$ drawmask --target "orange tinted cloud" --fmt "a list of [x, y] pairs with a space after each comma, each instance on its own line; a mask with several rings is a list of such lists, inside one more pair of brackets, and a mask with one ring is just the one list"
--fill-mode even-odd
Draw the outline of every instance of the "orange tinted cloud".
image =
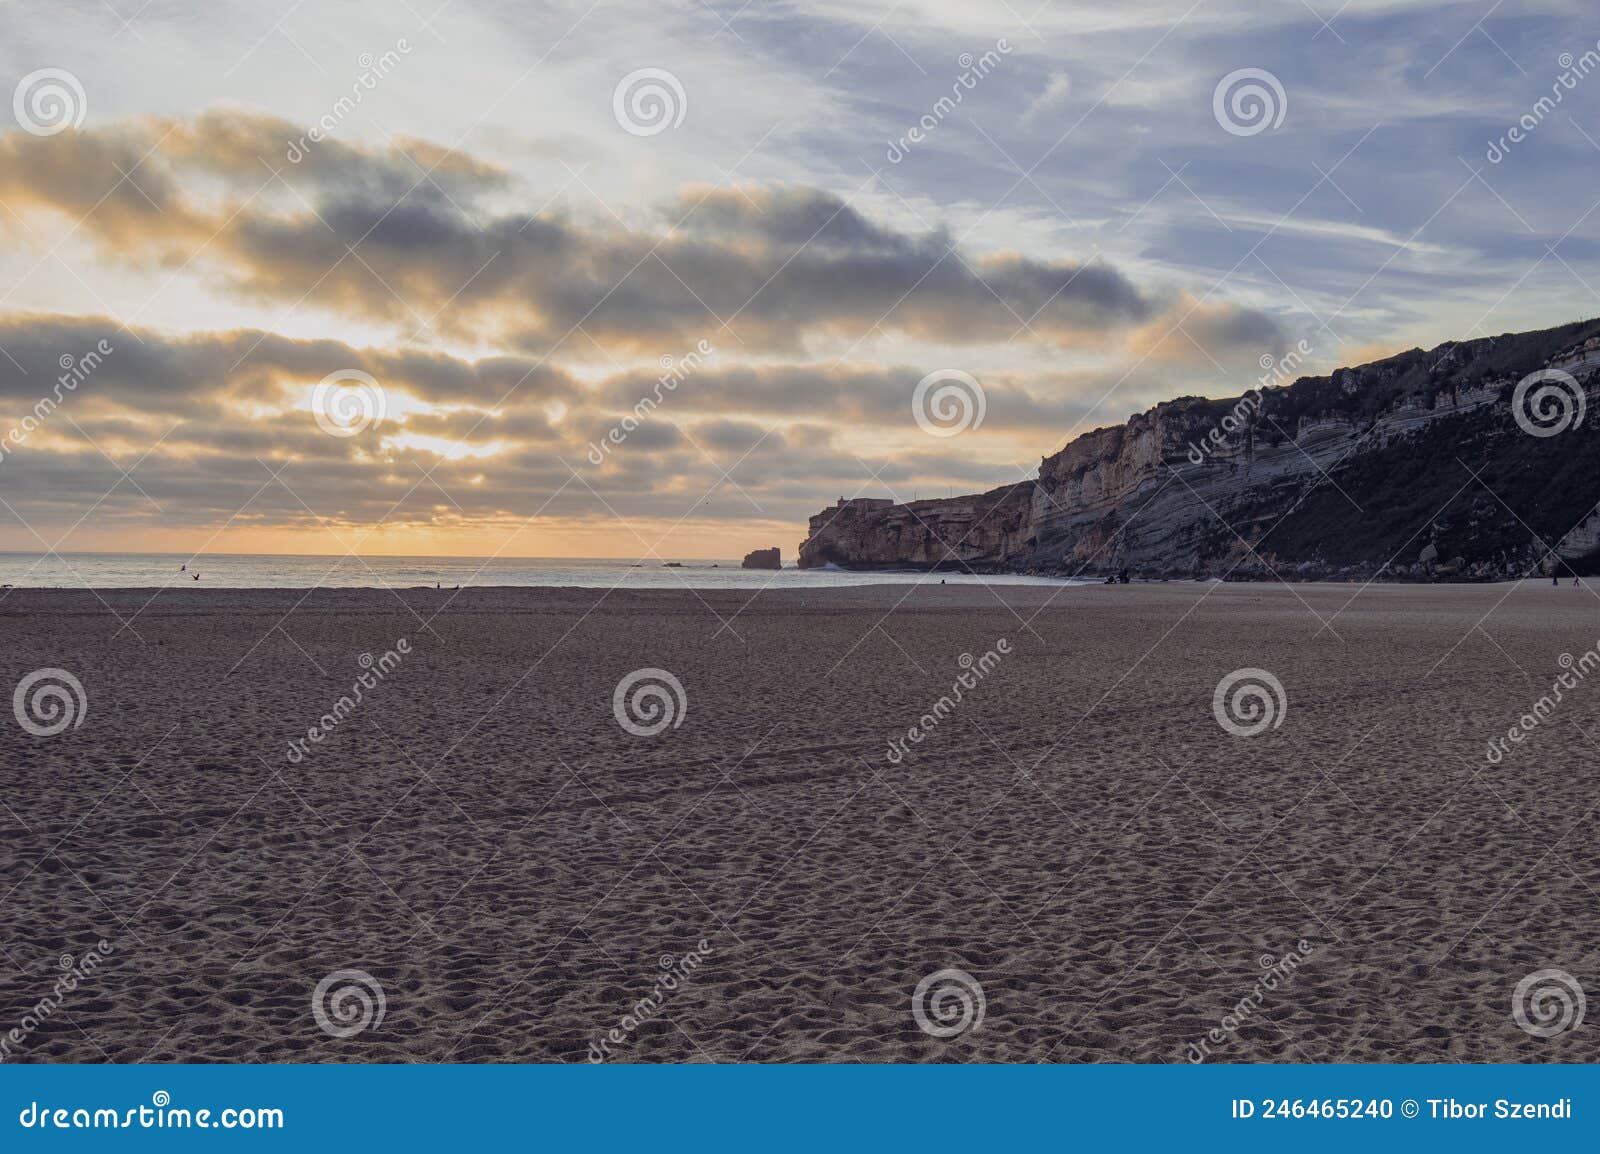
[[[373, 151], [327, 140], [311, 146], [297, 165], [284, 160], [285, 143], [298, 140], [295, 125], [242, 113], [212, 113], [193, 121], [132, 120], [43, 140], [18, 132], [0, 139], [0, 196], [18, 212], [51, 211], [65, 216], [111, 260], [155, 267], [183, 267], [243, 298], [312, 305], [417, 333], [543, 355], [578, 330], [621, 354], [660, 353], [715, 332], [753, 352], [803, 353], [816, 339], [855, 342], [876, 328], [945, 344], [1001, 344], [1020, 337], [1066, 348], [1102, 348], [1111, 334], [1155, 324], [1173, 308], [1172, 293], [1138, 286], [1110, 265], [961, 252], [942, 230], [908, 234], [876, 223], [830, 193], [803, 187], [687, 190], [665, 208], [660, 228], [631, 232], [612, 220], [490, 210], [508, 192], [505, 173], [469, 156], [414, 142]], [[1271, 327], [1270, 317], [1215, 306], [1214, 329]]]

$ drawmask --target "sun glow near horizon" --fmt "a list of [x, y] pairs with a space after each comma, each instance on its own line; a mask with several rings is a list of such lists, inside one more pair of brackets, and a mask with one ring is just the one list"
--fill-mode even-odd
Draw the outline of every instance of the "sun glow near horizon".
[[[1589, 143], [1558, 118], [1465, 185], [1461, 164], [1503, 133], [1505, 97], [1480, 81], [1510, 65], [1493, 44], [1443, 35], [1428, 4], [1385, 4], [1385, 42], [1438, 43], [1428, 75], [1320, 67], [1302, 48], [1326, 27], [1304, 10], [1253, 16], [1247, 45], [1223, 8], [1099, 20], [1046, 8], [1020, 28], [1004, 5], [739, 13], [740, 39], [716, 38], [651, 6], [591, 9], [577, 22], [584, 48], [559, 52], [542, 30], [480, 7], [442, 10], [425, 27], [405, 8], [290, 13], [264, 36], [230, 14], [141, 11], [136, 24], [155, 49], [85, 34], [44, 70], [24, 34], [0, 39], [17, 97], [0, 138], [0, 272], [9, 287], [0, 308], [0, 547], [120, 550], [158, 540], [181, 552], [215, 539], [243, 551], [342, 552], [349, 538], [381, 552], [629, 557], [655, 545], [675, 556], [727, 556], [800, 541], [808, 518], [844, 494], [898, 499], [976, 493], [1026, 478], [1068, 439], [1179, 395], [1236, 396], [1253, 386], [1263, 362], [1309, 341], [1308, 374], [1466, 335], [1546, 326], [1569, 315], [1572, 283], [1595, 279], [1572, 242]], [[1234, 124], [1216, 92], [1242, 69], [1268, 77], [1266, 122]], [[1580, 22], [1556, 9], [1523, 18], [1542, 43], [1579, 42]], [[627, 98], [643, 74], [664, 103], [653, 110]], [[1564, 244], [1554, 276], [1528, 276], [1528, 265]], [[32, 103], [29, 88], [55, 77], [58, 103]], [[1579, 87], [1563, 108], [1582, 115], [1600, 93]], [[1353, 32], [1378, 17], [1344, 11]]]

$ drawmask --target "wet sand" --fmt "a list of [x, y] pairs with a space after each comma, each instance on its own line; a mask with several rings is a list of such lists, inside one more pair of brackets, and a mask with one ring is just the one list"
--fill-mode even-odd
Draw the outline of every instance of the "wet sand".
[[[1555, 967], [1600, 990], [1600, 744], [1600, 672], [1582, 682], [1496, 765], [1485, 751], [1600, 634], [1600, 595], [1588, 588], [1525, 586], [1174, 585], [1063, 588], [874, 588], [776, 594], [539, 590], [8, 592], [0, 601], [0, 690], [43, 667], [69, 670], [83, 685], [81, 725], [37, 737], [0, 712], [0, 1034], [29, 1018], [13, 1061], [584, 1061], [604, 1038], [609, 1061], [1187, 1061], [1201, 1051], [1208, 1061], [1597, 1061], [1600, 1022], [1537, 1038], [1512, 1018], [1513, 991], [1529, 973]], [[1213, 690], [1235, 669], [1270, 671], [1288, 698], [1275, 727], [1238, 737], [1213, 715]], [[671, 672], [687, 704], [660, 734], [635, 736], [613, 714], [618, 681], [645, 667]], [[912, 1004], [922, 979], [953, 968], [971, 976], [965, 1020], [958, 999]], [[371, 976], [370, 1008], [316, 987], [345, 969]], [[70, 966], [98, 952], [100, 963], [41, 1018], [36, 1007]], [[365, 666], [373, 658], [361, 702], [334, 716]], [[926, 733], [896, 761], [885, 753], [913, 725]], [[965, 668], [961, 702], [931, 713]]]

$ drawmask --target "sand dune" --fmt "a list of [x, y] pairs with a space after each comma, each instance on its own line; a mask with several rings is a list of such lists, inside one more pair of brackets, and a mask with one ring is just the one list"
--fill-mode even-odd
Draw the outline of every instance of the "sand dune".
[[[1548, 690], [1563, 652], [1578, 656], [1600, 641], [1600, 594], [1533, 583], [1518, 587], [1199, 586], [868, 589], [779, 594], [517, 590], [317, 591], [9, 592], [0, 603], [0, 689], [43, 667], [69, 670], [84, 686], [82, 725], [44, 738], [1, 724], [0, 1034], [29, 1015], [65, 970], [108, 943], [104, 960], [14, 1045], [9, 1060], [581, 1061], [616, 1028], [608, 1057], [628, 1061], [1185, 1061], [1214, 1029], [1208, 1061], [1596, 1061], [1600, 1039], [1593, 1024], [1537, 1038], [1512, 1019], [1512, 994], [1525, 975], [1554, 967], [1600, 989], [1600, 851], [1593, 834], [1600, 761], [1600, 674], [1579, 685], [1496, 766], [1484, 750]], [[1270, 671], [1288, 699], [1278, 725], [1248, 738], [1227, 732], [1212, 712], [1218, 681], [1247, 667]], [[671, 672], [687, 700], [676, 727], [639, 737], [613, 715], [618, 681], [647, 667]], [[918, 982], [944, 969], [965, 971], [968, 1005], [977, 1025], [937, 1037], [912, 1012]], [[357, 969], [382, 989], [383, 1015], [325, 995], [323, 1019], [367, 1027], [338, 1037], [312, 1011], [318, 982]], [[897, 763], [885, 751], [1003, 637], [1005, 652]], [[410, 649], [294, 762], [286, 753], [402, 637]], [[924, 1004], [924, 1020], [961, 1025], [960, 998]]]

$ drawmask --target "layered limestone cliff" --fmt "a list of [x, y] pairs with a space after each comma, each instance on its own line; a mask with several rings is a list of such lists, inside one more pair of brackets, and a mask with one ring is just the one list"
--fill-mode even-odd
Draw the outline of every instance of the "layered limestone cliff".
[[1600, 410], [1600, 329], [1598, 320], [1537, 332], [1453, 343], [1219, 400], [1189, 397], [1166, 402], [1119, 425], [1086, 433], [1042, 461], [1037, 478], [974, 496], [896, 504], [882, 500], [845, 501], [812, 517], [799, 565], [1030, 572], [1089, 576], [1130, 568], [1142, 576], [1498, 578], [1551, 568], [1600, 571]]
[[903, 568], [1001, 571], [1012, 567], [1007, 559], [1027, 552], [1032, 519], [1034, 486], [1030, 481], [976, 496], [920, 501], [899, 505], [887, 500], [846, 499], [810, 519], [810, 534], [801, 547], [799, 566], [816, 567], [832, 564], [852, 568]]

